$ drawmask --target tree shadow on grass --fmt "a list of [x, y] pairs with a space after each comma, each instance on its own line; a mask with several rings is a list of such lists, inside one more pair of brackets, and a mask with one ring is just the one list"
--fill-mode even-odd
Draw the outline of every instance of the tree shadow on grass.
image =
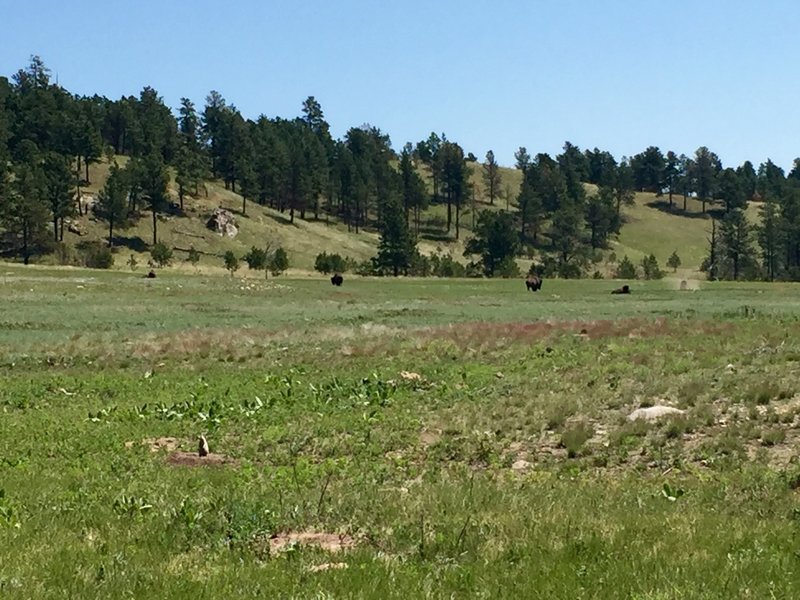
[[127, 248], [133, 251], [142, 253], [147, 251], [149, 248], [148, 244], [139, 236], [132, 237], [120, 236], [114, 236], [112, 239], [114, 247], [119, 248]]
[[668, 214], [676, 216], [694, 219], [710, 219], [708, 218], [721, 219], [724, 215], [724, 210], [717, 208], [707, 208], [706, 213], [684, 211], [679, 202], [675, 202], [672, 208], [670, 208], [669, 202], [665, 200], [653, 200], [646, 203], [647, 206]]

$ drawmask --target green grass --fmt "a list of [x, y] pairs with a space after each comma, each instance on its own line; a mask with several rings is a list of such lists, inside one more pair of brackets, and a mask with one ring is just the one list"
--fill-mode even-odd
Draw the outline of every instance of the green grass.
[[[678, 292], [674, 281], [638, 283], [630, 297], [610, 296], [610, 281], [547, 281], [541, 293], [527, 293], [521, 281], [347, 279], [341, 290], [320, 279], [250, 279], [169, 273], [148, 281], [135, 274], [0, 265], [0, 541], [0, 598], [400, 597], [585, 598], [792, 598], [799, 587], [796, 447], [800, 439], [798, 286], [786, 284], [703, 284], [696, 292]], [[350, 536], [354, 548], [338, 553], [301, 545], [270, 552], [270, 537], [311, 531]], [[200, 432], [229, 463], [198, 468], [172, 465], [173, 451], [193, 452]], [[661, 402], [685, 409], [684, 417], [653, 424], [627, 422], [632, 409]], [[174, 446], [150, 451], [156, 438], [174, 438]], [[313, 571], [332, 562], [347, 568]]]

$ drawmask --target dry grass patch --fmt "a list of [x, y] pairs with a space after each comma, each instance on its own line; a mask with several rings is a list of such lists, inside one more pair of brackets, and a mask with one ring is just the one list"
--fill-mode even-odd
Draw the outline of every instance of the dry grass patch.
[[[141, 440], [140, 444], [148, 447], [151, 452], [157, 452], [161, 450], [165, 450], [171, 452], [177, 450], [181, 443], [177, 438], [169, 437], [160, 437], [156, 438], [146, 438]], [[135, 446], [137, 442], [129, 441], [125, 443], [125, 447], [129, 449]]]
[[325, 551], [335, 553], [352, 549], [356, 546], [356, 542], [354, 538], [345, 534], [341, 534], [324, 532], [304, 531], [306, 532], [285, 532], [275, 535], [269, 539], [269, 543], [270, 553], [273, 554], [287, 550], [293, 547], [314, 547], [319, 548]]

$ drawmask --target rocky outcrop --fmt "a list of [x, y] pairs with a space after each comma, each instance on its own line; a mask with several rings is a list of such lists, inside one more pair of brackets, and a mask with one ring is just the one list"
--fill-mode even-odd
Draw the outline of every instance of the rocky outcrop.
[[221, 208], [216, 208], [211, 217], [206, 224], [207, 228], [222, 236], [226, 236], [232, 238], [238, 234], [238, 229], [233, 214], [228, 210]]

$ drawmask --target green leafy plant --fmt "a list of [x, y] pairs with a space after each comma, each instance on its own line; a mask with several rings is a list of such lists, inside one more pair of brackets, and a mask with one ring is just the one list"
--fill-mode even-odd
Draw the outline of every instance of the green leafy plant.
[[162, 268], [169, 265], [173, 257], [173, 253], [172, 249], [162, 242], [158, 242], [151, 248], [151, 258], [155, 264]]

